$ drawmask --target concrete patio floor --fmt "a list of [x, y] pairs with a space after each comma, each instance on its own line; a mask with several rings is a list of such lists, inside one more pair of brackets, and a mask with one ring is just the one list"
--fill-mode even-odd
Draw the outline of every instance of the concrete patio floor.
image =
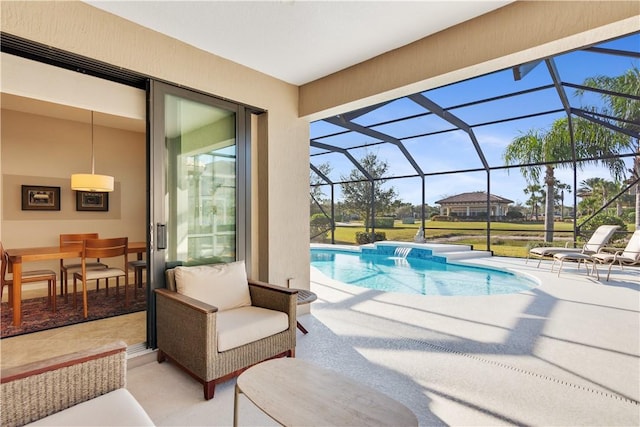
[[[311, 289], [319, 295], [309, 314], [298, 318], [310, 332], [306, 336], [298, 332], [296, 357], [339, 372], [399, 400], [414, 412], [422, 426], [453, 425], [638, 426], [640, 422], [640, 269], [626, 268], [623, 274], [616, 268], [609, 282], [596, 280], [572, 263], [566, 264], [560, 277], [550, 271], [549, 260], [536, 269], [536, 263], [512, 258], [490, 257], [464, 262], [510, 269], [538, 278], [540, 286], [519, 294], [469, 297], [431, 297], [379, 292], [332, 281], [313, 269]], [[157, 425], [232, 425], [234, 380], [218, 385], [214, 400], [203, 401], [201, 385], [170, 364], [152, 362], [128, 369], [128, 387]], [[277, 425], [242, 396], [240, 402], [240, 426]]]

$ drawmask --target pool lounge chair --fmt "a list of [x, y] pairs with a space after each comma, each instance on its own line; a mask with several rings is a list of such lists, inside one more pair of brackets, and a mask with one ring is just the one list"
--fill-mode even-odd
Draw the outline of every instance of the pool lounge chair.
[[598, 227], [589, 240], [581, 248], [561, 247], [538, 247], [530, 249], [526, 263], [532, 257], [540, 259], [539, 260], [537, 267], [539, 267], [542, 259], [549, 257], [550, 258], [559, 253], [573, 253], [594, 254], [598, 252], [601, 248], [605, 246], [619, 227], [618, 225], [603, 225]]
[[599, 273], [597, 269], [597, 264], [609, 264], [606, 281], [609, 280], [611, 268], [616, 263], [620, 265], [621, 269], [625, 266], [640, 265], [640, 230], [636, 230], [623, 250], [616, 251], [615, 253], [608, 253], [602, 252], [592, 255], [591, 258], [594, 264], [593, 267], [596, 272], [599, 281]]
[[553, 263], [551, 267], [551, 271], [554, 272], [554, 267], [557, 261], [560, 261], [559, 267], [557, 275], [559, 278], [563, 265], [564, 261], [574, 261], [578, 263], [577, 267], [579, 270], [581, 262], [585, 264], [587, 274], [590, 274], [587, 266], [587, 262], [594, 262], [592, 258], [593, 253], [573, 252], [560, 252], [553, 255]]

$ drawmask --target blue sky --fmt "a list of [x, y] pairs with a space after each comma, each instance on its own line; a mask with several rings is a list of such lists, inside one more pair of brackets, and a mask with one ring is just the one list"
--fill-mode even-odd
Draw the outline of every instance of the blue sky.
[[[465, 132], [459, 130], [425, 137], [402, 139], [409, 136], [448, 129], [453, 126], [433, 114], [421, 118], [374, 127], [379, 131], [400, 139], [425, 173], [481, 168], [482, 164], [470, 139]], [[542, 61], [520, 81], [514, 81], [511, 69], [423, 92], [427, 98], [446, 108], [482, 99], [553, 84], [546, 65]], [[449, 110], [470, 125], [550, 110], [563, 109], [555, 88], [545, 90], [485, 104]], [[633, 65], [640, 66], [638, 59], [591, 52], [577, 51], [555, 57], [556, 67], [563, 82], [582, 84], [586, 78], [597, 75], [616, 76], [622, 74]], [[490, 166], [500, 166], [504, 164], [502, 157], [506, 147], [514, 138], [530, 129], [547, 129], [555, 119], [565, 117], [563, 112], [521, 120], [474, 128], [475, 135]], [[426, 177], [426, 200], [429, 205], [442, 198], [469, 191], [486, 191], [486, 172], [474, 172]], [[524, 203], [527, 197], [522, 190], [528, 185], [517, 169], [509, 171], [491, 171], [491, 193], [519, 202]], [[402, 98], [353, 120], [358, 124], [369, 125], [422, 113], [424, 109], [408, 99]], [[394, 176], [414, 175], [415, 171], [396, 146], [389, 144], [381, 144], [349, 151], [358, 160], [367, 152], [372, 152], [389, 164], [389, 175]], [[419, 205], [421, 198], [421, 180], [417, 178], [388, 180], [385, 187], [394, 186], [402, 201]], [[313, 164], [330, 163], [332, 170], [329, 177], [338, 182], [355, 167], [341, 154], [333, 153], [310, 158]], [[376, 139], [351, 132], [335, 137], [318, 140], [344, 148], [377, 142]], [[640, 52], [640, 33], [597, 46], [635, 52]], [[311, 139], [345, 130], [325, 122], [313, 122], [311, 126]], [[571, 106], [600, 105], [600, 96], [590, 95], [578, 99], [571, 88], [566, 89]], [[601, 167], [588, 166], [578, 173], [578, 181], [593, 177], [611, 178], [609, 172]], [[572, 170], [558, 168], [555, 174], [560, 181], [573, 185]], [[573, 194], [565, 196], [565, 205], [573, 205]], [[336, 185], [336, 197], [340, 197], [340, 187]], [[317, 149], [311, 147], [311, 154], [318, 153]], [[631, 158], [626, 161], [631, 166]]]

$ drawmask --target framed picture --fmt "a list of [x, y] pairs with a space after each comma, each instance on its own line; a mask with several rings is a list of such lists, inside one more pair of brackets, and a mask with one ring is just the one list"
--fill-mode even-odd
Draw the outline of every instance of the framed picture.
[[105, 192], [94, 192], [76, 191], [76, 211], [109, 211], [109, 197], [108, 199], [109, 193]]
[[22, 210], [45, 210], [60, 211], [60, 187], [38, 186], [22, 185], [22, 198]]

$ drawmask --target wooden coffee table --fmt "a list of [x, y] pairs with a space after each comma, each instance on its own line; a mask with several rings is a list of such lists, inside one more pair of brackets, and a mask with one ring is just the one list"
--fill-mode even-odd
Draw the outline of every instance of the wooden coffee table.
[[393, 399], [371, 388], [345, 377], [334, 371], [322, 368], [295, 358], [282, 358], [263, 362], [248, 369], [237, 378], [234, 401], [234, 427], [238, 426], [238, 399], [240, 393], [244, 393], [250, 401], [277, 422], [285, 426], [411, 426], [418, 426], [417, 417], [405, 406]]

